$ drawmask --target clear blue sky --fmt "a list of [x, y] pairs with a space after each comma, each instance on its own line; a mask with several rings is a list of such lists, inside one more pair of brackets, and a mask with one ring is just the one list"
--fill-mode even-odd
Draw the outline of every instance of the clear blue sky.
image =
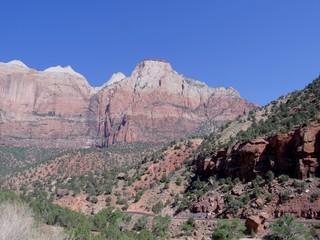
[[70, 65], [78, 72], [85, 76], [93, 87], [101, 85], [115, 72], [121, 71], [129, 76], [137, 63], [146, 58], [157, 58], [164, 59], [171, 63], [175, 70], [184, 75], [205, 82], [210, 86], [231, 86], [238, 90], [243, 97], [258, 104], [263, 105], [293, 90], [301, 89], [320, 74], [320, 0], [298, 0], [170, 0], [96, 0], [92, 1], [82, 0], [19, 0], [13, 1], [3, 0], [0, 9], [0, 62], [6, 62], [15, 59], [21, 60], [30, 67], [39, 70], [58, 65]]

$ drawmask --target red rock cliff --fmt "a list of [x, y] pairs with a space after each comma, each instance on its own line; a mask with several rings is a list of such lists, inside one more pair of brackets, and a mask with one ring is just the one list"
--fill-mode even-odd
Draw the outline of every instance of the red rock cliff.
[[229, 177], [250, 180], [254, 179], [258, 175], [264, 175], [269, 169], [278, 174], [286, 174], [300, 179], [304, 179], [320, 175], [319, 160], [320, 162], [320, 127], [314, 127], [299, 129], [292, 131], [287, 134], [280, 134], [272, 137], [255, 139], [247, 142], [243, 142], [224, 150], [212, 154], [211, 158], [203, 159], [199, 157], [195, 160], [196, 170], [199, 175], [206, 176], [217, 174], [224, 177]]
[[174, 71], [169, 63], [163, 61], [149, 60], [145, 60], [136, 67], [131, 76], [115, 83], [107, 86], [99, 91], [96, 95], [91, 98], [90, 107], [90, 117], [92, 134], [100, 136], [103, 140], [105, 145], [110, 145], [116, 142], [127, 141], [132, 141], [155, 142], [166, 141], [196, 133], [197, 129], [203, 124], [210, 121], [214, 122], [218, 125], [230, 120], [247, 111], [256, 107], [255, 105], [246, 101], [240, 97], [238, 92], [231, 88], [211, 88], [201, 82], [186, 78]]

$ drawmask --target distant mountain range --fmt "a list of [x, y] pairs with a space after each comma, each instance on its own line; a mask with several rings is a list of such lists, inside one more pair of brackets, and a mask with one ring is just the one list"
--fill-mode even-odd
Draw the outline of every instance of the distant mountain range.
[[139, 142], [158, 143], [195, 134], [200, 134], [205, 130], [212, 130], [241, 114], [257, 108], [257, 105], [242, 99], [237, 91], [232, 88], [212, 88], [201, 82], [186, 77], [174, 71], [169, 63], [161, 60], [145, 60], [138, 64], [130, 76], [126, 77], [123, 73], [115, 73], [109, 81], [99, 88], [91, 87], [86, 79], [70, 67], [52, 67], [42, 71], [37, 71], [28, 67], [20, 61], [15, 60], [8, 63], [0, 63], [0, 144], [5, 145], [23, 146], [32, 145], [46, 147], [69, 148], [75, 148], [98, 145], [104, 147], [119, 142]]

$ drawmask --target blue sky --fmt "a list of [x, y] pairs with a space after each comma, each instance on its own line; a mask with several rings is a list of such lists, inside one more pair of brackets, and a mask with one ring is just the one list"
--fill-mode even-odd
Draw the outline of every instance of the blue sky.
[[0, 41], [0, 62], [6, 62], [15, 59], [21, 60], [30, 67], [39, 70], [58, 65], [70, 65], [78, 72], [85, 76], [92, 86], [99, 86], [109, 79], [112, 73], [120, 71], [129, 76], [137, 63], [144, 59], [151, 58], [164, 59], [171, 63], [174, 69], [184, 75], [205, 82], [210, 86], [231, 86], [238, 90], [243, 97], [258, 104], [263, 105], [291, 91], [301, 89], [320, 74], [320, 0], [303, 0], [198, 0], [97, 0], [93, 1], [81, 0], [47, 0], [19, 0], [13, 1], [5, 0], [1, 2], [0, 15], [1, 36]]

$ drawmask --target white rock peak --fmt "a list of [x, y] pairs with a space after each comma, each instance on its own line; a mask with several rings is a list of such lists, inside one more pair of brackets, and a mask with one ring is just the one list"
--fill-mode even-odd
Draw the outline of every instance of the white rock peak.
[[13, 60], [9, 62], [6, 64], [19, 66], [24, 68], [28, 68], [27, 65], [25, 65], [22, 61], [18, 60]]
[[59, 65], [55, 67], [50, 67], [44, 70], [44, 72], [53, 73], [66, 73], [72, 75], [76, 75], [80, 77], [85, 78], [82, 75], [74, 71], [71, 66], [62, 67]]
[[124, 74], [121, 72], [116, 72], [118, 73], [114, 73], [111, 77], [106, 83], [105, 85], [109, 85], [117, 83], [121, 81], [125, 78], [126, 78], [125, 74]]
[[139, 63], [133, 71], [132, 74], [132, 76], [137, 75], [148, 73], [149, 74], [156, 74], [160, 72], [171, 72], [173, 71], [172, 66], [168, 62], [164, 60], [152, 59], [146, 59]]

